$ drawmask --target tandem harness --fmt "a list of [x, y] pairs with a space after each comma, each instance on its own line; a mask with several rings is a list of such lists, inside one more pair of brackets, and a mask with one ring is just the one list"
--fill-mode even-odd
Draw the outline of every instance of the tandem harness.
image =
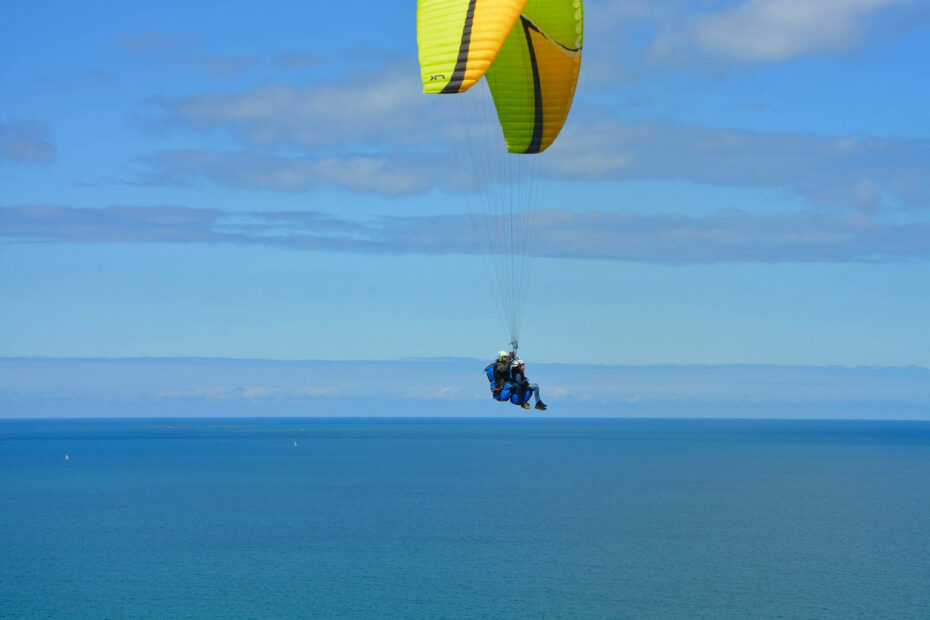
[[500, 394], [496, 395], [494, 393], [495, 382], [494, 371], [495, 364], [493, 362], [484, 369], [486, 375], [490, 383], [491, 394], [493, 399], [503, 402], [509, 401], [513, 404], [517, 405], [521, 405], [529, 401], [533, 391], [527, 389], [523, 390], [522, 393], [517, 385], [510, 381], [505, 381], [502, 387]]

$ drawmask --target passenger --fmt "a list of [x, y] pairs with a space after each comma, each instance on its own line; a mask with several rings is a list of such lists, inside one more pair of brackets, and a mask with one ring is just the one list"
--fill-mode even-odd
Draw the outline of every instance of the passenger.
[[[545, 411], [548, 407], [540, 400], [540, 391], [537, 384], [531, 384], [524, 374], [525, 369], [525, 365], [523, 361], [519, 359], [515, 359], [511, 364], [510, 378], [516, 392], [521, 395], [530, 390], [535, 398], [535, 409]], [[521, 402], [521, 407], [525, 409], [530, 409], [529, 402]]]

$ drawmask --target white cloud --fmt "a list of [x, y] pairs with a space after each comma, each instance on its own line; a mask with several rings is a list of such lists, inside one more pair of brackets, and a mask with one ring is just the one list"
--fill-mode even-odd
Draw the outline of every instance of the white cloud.
[[298, 59], [305, 55], [291, 54], [281, 55], [281, 59], [268, 60], [259, 56], [227, 55], [198, 55], [189, 53], [198, 41], [198, 37], [163, 31], [133, 31], [124, 33], [114, 41], [120, 49], [134, 56], [156, 62], [166, 62], [176, 65], [188, 65], [197, 67], [216, 76], [229, 77], [238, 76], [248, 71], [275, 65], [289, 67], [297, 66]]
[[[686, 179], [697, 182], [738, 187], [766, 187], [787, 189], [816, 204], [869, 211], [899, 205], [917, 208], [930, 208], [930, 141], [917, 139], [852, 139], [796, 133], [771, 134], [688, 125], [640, 123], [634, 124], [603, 123], [595, 126], [566, 128], [557, 147], [533, 161], [536, 174], [549, 174], [568, 180]], [[245, 152], [167, 151], [144, 160], [140, 180], [152, 184], [185, 185], [205, 180], [221, 185], [291, 191], [326, 185], [386, 194], [407, 194], [464, 182], [466, 187], [479, 188], [490, 181], [484, 162], [465, 155], [463, 164], [450, 151], [434, 153], [417, 150], [397, 150], [391, 155], [350, 153], [317, 157], [283, 157]], [[450, 175], [450, 170], [470, 177], [464, 180]]]
[[[249, 144], [256, 152], [171, 151], [149, 157], [144, 181], [169, 184], [207, 179], [221, 185], [291, 191], [326, 184], [358, 190], [394, 194], [424, 191], [428, 187], [452, 183], [449, 171], [469, 171], [452, 156], [456, 137], [439, 130], [445, 139], [437, 139], [437, 128], [452, 123], [457, 115], [442, 112], [461, 98], [438, 99], [423, 96], [411, 72], [397, 69], [354, 75], [342, 81], [304, 88], [276, 85], [233, 94], [206, 93], [157, 103], [166, 123], [226, 132]], [[545, 157], [560, 176], [571, 179], [683, 179], [724, 185], [787, 188], [818, 204], [867, 209], [896, 204], [927, 206], [930, 202], [930, 145], [926, 141], [865, 139], [785, 133], [772, 134], [669, 123], [604, 124], [569, 124], [556, 145]], [[302, 157], [280, 156], [280, 147], [297, 146], [306, 152]], [[465, 182], [472, 186], [489, 181], [486, 171]], [[483, 125], [471, 124], [472, 133], [484, 135]]]
[[796, 133], [765, 133], [679, 124], [638, 123], [634, 124], [603, 123], [592, 127], [568, 126], [560, 138], [559, 149], [553, 149], [547, 161], [551, 169], [567, 179], [682, 179], [727, 186], [786, 188], [817, 204], [866, 210], [897, 204], [921, 208], [930, 207], [930, 141], [918, 139], [856, 139]]
[[[389, 194], [419, 192], [454, 182], [448, 171], [466, 172], [447, 147], [459, 139], [453, 124], [465, 112], [457, 105], [464, 97], [424, 97], [410, 58], [387, 67], [349, 74], [338, 80], [301, 87], [276, 84], [234, 93], [207, 92], [179, 98], [153, 100], [159, 121], [169, 126], [227, 133], [247, 145], [248, 151], [218, 152], [199, 150], [160, 152], [147, 159], [142, 181], [159, 184], [188, 184], [203, 180], [231, 187], [294, 191], [325, 185]], [[576, 122], [567, 126], [548, 156], [555, 172], [565, 179], [680, 179], [731, 186], [786, 188], [817, 204], [873, 210], [888, 205], [929, 206], [930, 198], [930, 144], [919, 140], [830, 137], [796, 133], [770, 134], [672, 123], [584, 124]], [[697, 14], [687, 1], [659, 7], [636, 0], [593, 5], [596, 28], [642, 20], [656, 19], [661, 32], [689, 32], [687, 44], [699, 44], [698, 32], [725, 33], [727, 28], [770, 31], [775, 40], [789, 39], [805, 50], [807, 38], [792, 33], [824, 18], [824, 6], [833, 11], [830, 21], [852, 32], [878, 9], [905, 3], [900, 0], [826, 0], [803, 3], [775, 0], [710, 5], [711, 9]], [[458, 182], [471, 186], [490, 181], [485, 173]], [[484, 134], [476, 119], [467, 127], [475, 134]], [[681, 21], [692, 24], [682, 30]]]
[[337, 186], [362, 191], [389, 194], [406, 194], [423, 191], [430, 186], [429, 176], [423, 172], [429, 168], [427, 159], [350, 154], [315, 158], [309, 157], [281, 157], [245, 152], [218, 152], [188, 150], [157, 153], [142, 161], [144, 168], [140, 176], [141, 182], [164, 185], [189, 185], [205, 179], [217, 184], [239, 188], [257, 188], [278, 191], [298, 191], [319, 186]]
[[176, 54], [190, 46], [193, 41], [192, 37], [172, 32], [162, 31], [144, 30], [146, 31], [129, 31], [120, 35], [115, 42], [118, 47], [129, 53], [140, 56], [162, 56]]
[[843, 52], [857, 46], [862, 40], [870, 19], [880, 10], [895, 6], [912, 4], [914, 0], [749, 0], [730, 8], [716, 12], [692, 14], [691, 22], [660, 34], [653, 43], [651, 51], [653, 57], [660, 59], [676, 58], [695, 51], [712, 57], [739, 62], [776, 62], [810, 54]]
[[202, 93], [175, 99], [158, 98], [151, 100], [158, 112], [157, 120], [162, 123], [229, 132], [240, 140], [259, 145], [295, 145], [313, 148], [339, 146], [352, 142], [409, 144], [421, 141], [432, 132], [425, 118], [429, 111], [428, 99], [422, 94], [414, 71], [386, 69], [382, 71], [355, 73], [338, 82], [322, 83], [300, 88], [284, 84], [274, 84], [237, 93]]
[[[883, 223], [861, 213], [801, 213], [759, 216], [734, 209], [698, 217], [664, 214], [593, 211], [578, 213], [546, 209], [535, 214], [540, 256], [647, 262], [831, 262], [930, 259], [930, 221], [896, 224]], [[470, 216], [388, 217], [359, 221], [317, 212], [275, 212], [229, 213], [213, 209], [186, 209], [179, 207], [113, 207], [106, 209], [50, 207], [0, 208], [0, 238], [65, 243], [227, 243], [243, 245], [269, 245], [304, 251], [331, 251], [376, 254], [420, 253], [425, 254], [476, 253], [490, 250], [475, 236]], [[491, 229], [505, 226], [501, 221], [491, 219]]]
[[313, 164], [314, 176], [321, 182], [360, 190], [387, 193], [405, 194], [426, 189], [428, 185], [422, 174], [415, 169], [406, 169], [393, 166], [389, 158], [353, 156], [344, 158], [331, 157], [318, 160]]
[[890, 225], [877, 222], [862, 214], [785, 214], [770, 216], [755, 216], [739, 210], [728, 210], [701, 217], [674, 215], [645, 215], [628, 212], [587, 212], [578, 214], [554, 211], [541, 213], [539, 236], [547, 240], [543, 252], [551, 256], [658, 262], [726, 262], [733, 261], [778, 262], [886, 260], [892, 257], [930, 257], [930, 241], [923, 240], [930, 232], [930, 222], [902, 225]]
[[56, 152], [53, 142], [51, 129], [44, 125], [35, 122], [25, 121], [17, 121], [9, 123], [0, 123], [0, 159], [29, 162], [44, 163], [51, 163], [56, 158]]

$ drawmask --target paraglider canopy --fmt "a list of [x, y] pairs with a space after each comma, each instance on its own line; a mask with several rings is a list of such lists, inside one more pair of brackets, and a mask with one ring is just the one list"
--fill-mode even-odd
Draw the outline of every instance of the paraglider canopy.
[[[512, 356], [516, 356], [529, 284], [538, 220], [538, 204], [541, 196], [536, 163], [557, 138], [570, 111], [580, 68], [583, 32], [582, 0], [417, 0], [417, 36], [423, 92], [434, 95], [452, 94], [456, 105], [447, 106], [460, 116], [446, 119], [445, 126], [464, 124], [469, 141], [453, 153], [470, 161], [473, 183], [462, 184], [467, 202], [469, 192], [477, 196], [477, 209], [468, 206], [477, 235], [484, 238], [486, 263], [497, 284], [496, 299], [510, 337]], [[480, 104], [475, 111], [460, 103], [472, 95], [463, 95], [484, 77], [487, 85], [475, 89], [489, 91], [494, 110], [484, 114]]]
[[508, 150], [512, 153], [539, 153], [550, 146], [562, 128], [571, 105], [580, 67], [583, 26], [582, 0], [418, 0], [418, 48], [424, 92], [431, 94], [464, 93], [483, 76], [487, 79]]

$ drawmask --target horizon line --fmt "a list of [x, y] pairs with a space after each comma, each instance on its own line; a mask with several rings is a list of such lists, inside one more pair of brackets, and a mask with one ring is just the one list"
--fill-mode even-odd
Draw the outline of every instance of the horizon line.
[[61, 416], [13, 417], [7, 418], [0, 416], [0, 422], [30, 422], [39, 420], [76, 422], [81, 421], [109, 422], [124, 420], [169, 420], [186, 421], [235, 420], [241, 422], [247, 422], [251, 420], [268, 421], [301, 420], [353, 421], [376, 420], [380, 422], [393, 420], [414, 421], [434, 420], [464, 422], [470, 422], [494, 420], [505, 422], [516, 421], [534, 423], [555, 422], [599, 421], [672, 422], [706, 422], [710, 421], [729, 422], [800, 422], [804, 423], [823, 422], [852, 422], [909, 423], [930, 424], [930, 419], [898, 418], [871, 418], [865, 417], [835, 418], [745, 417], [708, 416], [686, 417], [662, 416], [653, 417], [643, 416], [548, 416], [538, 415], [533, 417], [517, 415], [427, 416], [387, 416], [365, 415], [338, 416], [334, 415], [312, 416], [301, 415], [285, 416], [228, 416], [127, 416], [65, 417]]
[[[384, 364], [430, 362], [446, 363], [451, 362], [484, 362], [486, 358], [459, 356], [433, 357], [414, 357], [379, 359], [273, 358], [218, 356], [158, 356], [154, 355], [114, 356], [74, 356], [0, 355], [0, 362], [9, 361], [65, 361], [90, 362], [239, 362], [291, 364], [312, 363], [344, 364], [359, 363]], [[666, 362], [638, 364], [634, 363], [604, 363], [534, 361], [533, 365], [561, 365], [578, 367], [661, 368], [675, 367], [684, 368], [731, 368], [735, 367], [778, 368], [864, 369], [920, 369], [930, 371], [930, 366], [916, 363], [886, 364], [820, 364], [798, 363], [756, 362]], [[490, 356], [487, 360], [494, 361]]]

